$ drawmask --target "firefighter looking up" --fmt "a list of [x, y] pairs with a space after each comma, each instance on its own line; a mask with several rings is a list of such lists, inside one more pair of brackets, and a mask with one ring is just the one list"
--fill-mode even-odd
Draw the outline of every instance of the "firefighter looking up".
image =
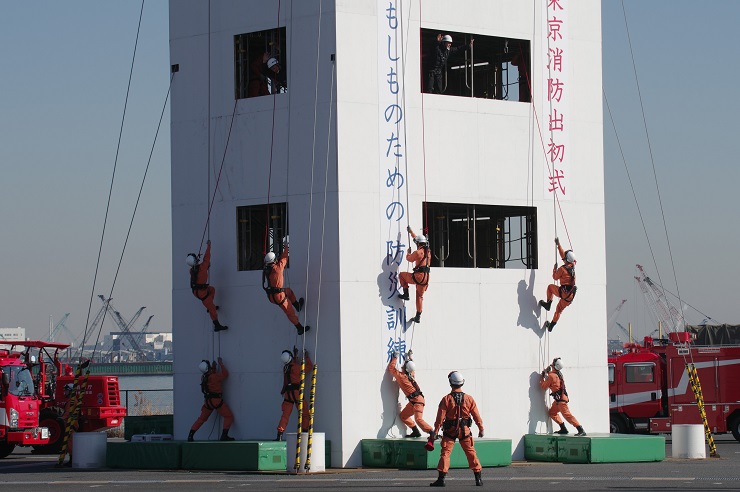
[[399, 387], [409, 401], [400, 413], [402, 423], [411, 429], [411, 433], [404, 437], [409, 438], [422, 437], [418, 427], [420, 427], [425, 432], [431, 434], [432, 428], [427, 422], [423, 420], [423, 412], [425, 404], [424, 396], [418, 384], [415, 379], [415, 364], [411, 357], [413, 352], [409, 351], [406, 356], [405, 361], [400, 371], [396, 367], [396, 363], [400, 355], [399, 351], [394, 351], [390, 362], [387, 367], [388, 372], [394, 377]]
[[409, 286], [412, 281], [415, 285], [416, 303], [416, 316], [409, 321], [420, 323], [420, 319], [422, 311], [424, 294], [428, 287], [432, 255], [427, 238], [423, 235], [416, 235], [410, 227], [407, 227], [407, 231], [411, 236], [417, 247], [416, 251], [412, 252], [410, 247], [406, 256], [407, 261], [416, 263], [412, 272], [401, 272], [398, 276], [403, 292], [397, 296], [403, 300], [409, 300]]
[[201, 409], [201, 414], [192, 426], [187, 439], [191, 443], [194, 439], [194, 434], [208, 419], [214, 410], [223, 417], [223, 430], [220, 439], [222, 441], [234, 441], [235, 439], [229, 436], [228, 432], [233, 422], [234, 418], [229, 406], [224, 402], [223, 395], [222, 382], [227, 378], [229, 374], [220, 356], [217, 364], [215, 360], [211, 365], [206, 359], [199, 364], [199, 368], [202, 373], [201, 382], [201, 390], [204, 396], [204, 403]]
[[309, 330], [310, 326], [303, 327], [298, 318], [295, 312], [300, 312], [304, 304], [304, 298], [297, 299], [292, 289], [288, 287], [284, 287], [284, 280], [283, 273], [288, 261], [289, 253], [289, 246], [286, 237], [283, 244], [283, 252], [278, 260], [274, 252], [267, 253], [264, 259], [263, 278], [263, 288], [267, 295], [270, 302], [277, 305], [286, 315], [290, 321], [296, 328], [299, 335], [303, 335], [305, 331]]
[[568, 406], [569, 399], [562, 373], [563, 364], [560, 358], [555, 358], [550, 366], [546, 367], [541, 373], [542, 379], [539, 386], [544, 390], [550, 389], [550, 395], [554, 400], [549, 411], [549, 416], [561, 427], [555, 434], [568, 434], [568, 431], [563, 422], [563, 418], [577, 429], [576, 436], [586, 436], [586, 433], [575, 417], [571, 413]]
[[[281, 441], [284, 432], [286, 428], [294, 405], [298, 410], [300, 399], [301, 361], [296, 359], [298, 350], [294, 347], [293, 353], [288, 350], [284, 350], [281, 355], [281, 360], [284, 364], [283, 371], [283, 386], [281, 392], [284, 399], [282, 405], [282, 415], [278, 424], [276, 441]], [[303, 432], [308, 432], [309, 428], [310, 411], [309, 406], [309, 392], [304, 389], [304, 396], [301, 426]], [[305, 364], [305, 374], [310, 374], [313, 370], [313, 363], [310, 358], [307, 350], [304, 350]]]
[[560, 256], [565, 264], [559, 268], [557, 262], [554, 264], [552, 278], [561, 285], [550, 284], [547, 289], [547, 301], [540, 300], [539, 305], [550, 311], [553, 295], [561, 298], [556, 306], [556, 310], [551, 321], [546, 321], [544, 327], [550, 332], [552, 331], [560, 317], [562, 311], [572, 303], [577, 291], [575, 267], [576, 261], [575, 256], [572, 250], [564, 251], [557, 237], [556, 236], [555, 241]]
[[441, 428], [443, 429], [440, 458], [438, 465], [438, 479], [429, 485], [435, 487], [444, 487], [446, 475], [450, 465], [450, 455], [456, 439], [459, 439], [460, 444], [467, 458], [469, 466], [474, 473], [476, 486], [482, 486], [482, 479], [481, 475], [482, 467], [477, 457], [470, 427], [474, 420], [479, 430], [478, 435], [479, 439], [484, 436], [483, 424], [475, 401], [473, 397], [462, 392], [461, 388], [465, 381], [461, 373], [456, 370], [448, 374], [448, 381], [453, 390], [440, 401], [432, 435], [427, 446], [428, 451], [433, 449], [433, 442]]
[[210, 253], [211, 243], [208, 239], [207, 248], [201, 262], [195, 252], [187, 255], [186, 262], [190, 269], [190, 285], [194, 296], [200, 300], [206, 308], [213, 323], [216, 332], [228, 329], [228, 326], [221, 325], [218, 319], [217, 307], [214, 302], [215, 294], [215, 288], [208, 284], [208, 273], [210, 266]]

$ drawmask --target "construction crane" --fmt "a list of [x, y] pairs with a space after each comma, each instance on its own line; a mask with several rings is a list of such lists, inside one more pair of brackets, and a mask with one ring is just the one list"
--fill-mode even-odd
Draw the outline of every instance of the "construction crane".
[[[128, 339], [132, 349], [138, 357], [145, 359], [145, 355], [138, 342], [136, 334], [131, 332], [131, 328], [134, 322], [139, 318], [145, 307], [141, 307], [135, 314], [130, 321], [126, 320], [116, 308], [109, 302], [107, 304], [107, 309], [111, 317], [119, 328], [121, 333], [119, 344], [123, 342], [124, 337]], [[108, 353], [109, 355], [113, 349], [111, 348]]]
[[53, 342], [59, 331], [61, 330], [62, 326], [66, 327], [65, 323], [71, 313], [65, 313], [61, 320], [54, 326], [50, 315], [50, 328], [49, 335], [46, 341]]
[[610, 314], [607, 320], [607, 330], [609, 330], [616, 317], [620, 311], [623, 306], [627, 301], [626, 299], [623, 299], [619, 304]]
[[680, 310], [671, 304], [667, 299], [660, 288], [646, 275], [642, 266], [638, 264], [636, 266], [641, 275], [633, 277], [635, 278], [652, 313], [656, 321], [662, 324], [664, 331], [668, 332], [679, 331], [683, 331], [685, 326], [685, 320]]

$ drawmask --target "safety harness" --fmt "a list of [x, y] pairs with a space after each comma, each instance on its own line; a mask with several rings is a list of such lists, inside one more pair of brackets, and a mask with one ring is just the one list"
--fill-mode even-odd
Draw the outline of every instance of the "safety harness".
[[[205, 399], [204, 404], [208, 409], [212, 410], [216, 410], [220, 408], [223, 404], [222, 393], [209, 392], [208, 381], [208, 376], [212, 373], [210, 369], [209, 371], [202, 375], [201, 382], [201, 390], [203, 394]], [[219, 403], [215, 405], [210, 401], [213, 399], [220, 399]]]
[[294, 392], [300, 390], [300, 383], [291, 383], [290, 379], [290, 375], [292, 367], [295, 362], [292, 360], [287, 364], [285, 364], [283, 369], [284, 375], [284, 382], [283, 387], [281, 391], [281, 395], [284, 395], [284, 401], [290, 403], [295, 403], [298, 401]]
[[[207, 288], [208, 290], [209, 285], [208, 283], [202, 284], [198, 283], [197, 279], [199, 271], [201, 264], [197, 264], [190, 268], [190, 286], [193, 293], [198, 299], [202, 301], [208, 297]], [[196, 293], [201, 290], [206, 290], [206, 294], [202, 297]]]
[[[461, 440], [465, 439], [471, 436], [471, 432], [465, 435], [464, 428], [472, 425], [472, 417], [464, 418], [462, 416], [462, 406], [465, 394], [462, 392], [452, 392], [451, 395], [452, 396], [457, 408], [457, 414], [456, 418], [452, 419], [445, 418], [443, 425], [443, 432], [444, 436], [453, 440], [457, 438]], [[459, 436], [462, 432], [463, 436]]]
[[288, 299], [287, 295], [283, 297], [282, 301], [276, 301], [274, 295], [285, 292], [285, 288], [272, 287], [269, 283], [269, 273], [271, 273], [274, 264], [271, 263], [264, 266], [262, 276], [262, 286], [268, 297], [273, 303], [278, 304], [284, 304]]
[[[431, 256], [431, 252], [428, 246], [423, 246], [424, 256], [422, 261], [422, 265], [413, 268], [413, 273], [412, 278], [415, 284], [419, 285], [424, 286], [428, 284], [429, 279]], [[423, 274], [421, 281], [417, 280], [416, 274], [419, 273]]]
[[560, 383], [560, 388], [556, 391], [551, 393], [551, 397], [557, 402], [566, 401], [568, 400], [564, 400], [564, 397], [569, 397], [565, 386], [564, 379], [561, 372], [557, 370], [553, 371], [556, 373], [559, 379]]
[[563, 300], [567, 302], [572, 302], [574, 299], [577, 291], [576, 280], [575, 265], [564, 264], [563, 267], [568, 273], [572, 279], [572, 283], [570, 284], [561, 285], [559, 288], [559, 297]]
[[[415, 391], [407, 395], [406, 398], [410, 401], [415, 398], [419, 396], [423, 397], [424, 396], [418, 384], [413, 377], [404, 371], [404, 373], [413, 386]], [[425, 405], [421, 402], [411, 402], [416, 404], [420, 404]]]

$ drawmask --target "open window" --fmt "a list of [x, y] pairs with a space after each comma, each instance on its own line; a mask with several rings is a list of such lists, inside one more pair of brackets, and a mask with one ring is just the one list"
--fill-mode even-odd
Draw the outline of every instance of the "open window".
[[235, 90], [235, 99], [241, 99], [287, 92], [287, 58], [286, 27], [242, 34], [234, 36]]
[[429, 222], [425, 225], [429, 235], [431, 249], [433, 253], [432, 267], [479, 268], [504, 268], [537, 269], [537, 221], [536, 208], [529, 207], [438, 203], [427, 203], [424, 215]]
[[[421, 29], [422, 90], [427, 93], [526, 102], [530, 102], [530, 41], [518, 39], [489, 36], [467, 33]], [[452, 40], [449, 54], [444, 62], [446, 45], [443, 36], [450, 36]], [[470, 40], [475, 39], [471, 47]]]
[[287, 203], [277, 203], [237, 207], [237, 259], [239, 271], [256, 270], [262, 270], [264, 254], [273, 251], [278, 257], [283, 251], [283, 240], [288, 234], [288, 222]]

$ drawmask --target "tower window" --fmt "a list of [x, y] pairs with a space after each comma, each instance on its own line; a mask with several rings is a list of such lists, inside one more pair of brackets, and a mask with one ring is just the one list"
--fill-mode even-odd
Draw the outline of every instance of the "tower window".
[[235, 86], [235, 98], [239, 99], [262, 96], [287, 92], [287, 58], [286, 27], [242, 34], [234, 36]]
[[264, 255], [269, 252], [274, 252], [278, 257], [283, 251], [283, 238], [288, 235], [288, 222], [287, 203], [276, 203], [249, 206], [237, 207], [237, 259], [239, 271], [256, 270], [262, 270]]

